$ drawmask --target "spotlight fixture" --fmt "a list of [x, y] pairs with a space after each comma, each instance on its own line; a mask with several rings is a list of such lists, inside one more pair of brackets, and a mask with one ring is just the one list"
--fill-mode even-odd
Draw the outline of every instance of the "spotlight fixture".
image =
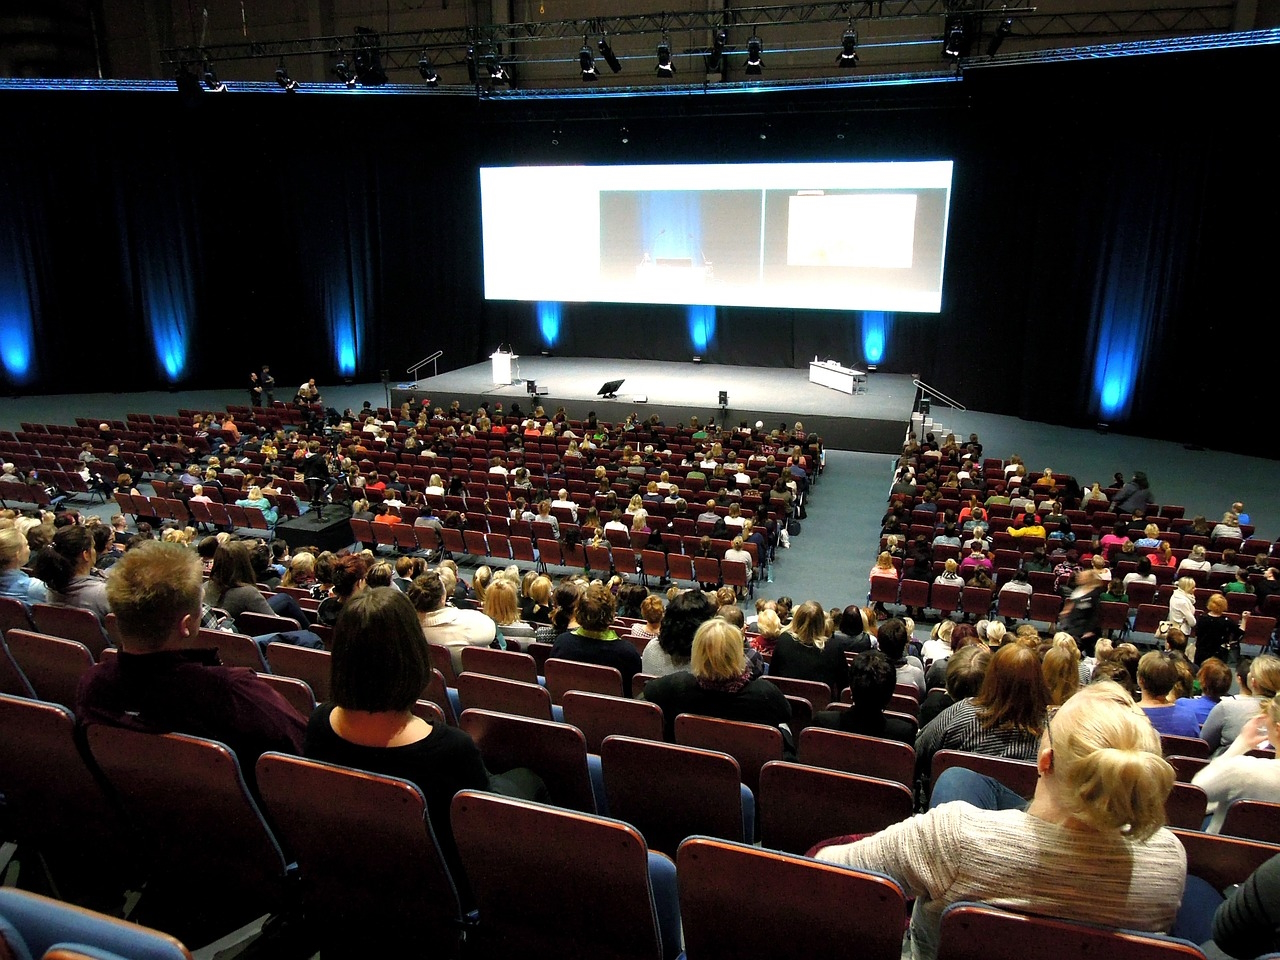
[[965, 15], [949, 15], [945, 22], [945, 38], [943, 48], [943, 56], [957, 61], [969, 55], [973, 42], [972, 32], [968, 27]]
[[580, 51], [579, 60], [582, 82], [593, 82], [599, 79], [595, 63], [595, 59], [590, 47], [587, 45], [585, 37]]
[[496, 54], [491, 53], [486, 56], [485, 62], [490, 82], [493, 84], [510, 83], [510, 75], [505, 68]]
[[721, 71], [724, 51], [727, 41], [727, 32], [721, 28], [716, 30], [713, 39], [713, 46], [710, 52], [705, 56], [705, 72], [712, 73]]
[[428, 54], [424, 51], [418, 63], [417, 67], [421, 78], [428, 86], [437, 86], [439, 82], [439, 78], [437, 73], [434, 69]]
[[356, 84], [356, 77], [354, 72], [350, 67], [345, 57], [339, 51], [339, 60], [333, 67], [332, 71], [336, 78], [348, 88], [354, 88]]
[[298, 82], [290, 78], [286, 65], [281, 61], [275, 72], [275, 81], [279, 87], [287, 93], [296, 93], [299, 87]]
[[205, 85], [210, 92], [217, 93], [227, 92], [228, 88], [226, 84], [220, 81], [212, 67], [208, 67], [204, 72], [203, 77], [203, 81]]
[[841, 37], [841, 51], [836, 62], [842, 68], [856, 68], [859, 61], [859, 56], [857, 52], [858, 38], [856, 30], [851, 24]]
[[381, 86], [389, 81], [381, 61], [381, 38], [378, 31], [367, 27], [357, 26], [355, 30], [356, 38], [356, 48], [354, 58], [354, 66], [356, 77], [361, 86]]
[[671, 57], [671, 47], [668, 39], [664, 36], [663, 40], [658, 44], [657, 51], [657, 61], [656, 72], [659, 77], [663, 79], [671, 79], [674, 75], [674, 68]]
[[615, 74], [621, 72], [622, 66], [618, 58], [606, 38], [603, 34], [598, 41], [597, 46], [600, 53], [603, 57], [611, 70]]
[[1013, 22], [1012, 18], [1005, 18], [997, 27], [994, 33], [988, 42], [986, 52], [988, 57], [994, 57], [1002, 44], [1005, 38], [1011, 34], [1013, 29]]
[[747, 59], [744, 71], [746, 75], [757, 76], [762, 75], [762, 42], [754, 33], [747, 43]]

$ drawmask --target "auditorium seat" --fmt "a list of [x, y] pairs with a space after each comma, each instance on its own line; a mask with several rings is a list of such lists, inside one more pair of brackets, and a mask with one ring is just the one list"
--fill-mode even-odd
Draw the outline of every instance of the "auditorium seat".
[[757, 798], [759, 821], [759, 838], [763, 847], [802, 854], [827, 837], [876, 832], [910, 817], [913, 811], [914, 797], [911, 789], [904, 784], [785, 761], [770, 761], [761, 768]]

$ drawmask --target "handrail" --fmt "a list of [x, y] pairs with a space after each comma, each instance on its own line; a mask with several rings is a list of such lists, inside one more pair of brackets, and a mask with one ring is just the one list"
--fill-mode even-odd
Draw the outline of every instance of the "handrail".
[[443, 354], [443, 350], [437, 350], [437, 351], [416, 364], [407, 368], [406, 372], [412, 375], [416, 381], [419, 370], [429, 362], [433, 365], [433, 376], [438, 375], [438, 368], [436, 362]]
[[957, 410], [967, 411], [967, 407], [918, 379], [913, 379], [912, 384], [920, 390], [929, 393], [933, 398], [941, 400], [949, 406]]

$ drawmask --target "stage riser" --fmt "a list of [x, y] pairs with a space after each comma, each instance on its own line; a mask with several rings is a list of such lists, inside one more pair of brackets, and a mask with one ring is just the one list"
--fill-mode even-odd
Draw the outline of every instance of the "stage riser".
[[339, 551], [354, 544], [354, 539], [351, 533], [349, 518], [343, 509], [337, 506], [332, 506], [327, 509], [332, 513], [342, 512], [341, 516], [318, 523], [311, 513], [276, 526], [276, 536], [288, 543], [292, 553], [303, 547], [314, 546], [323, 551]]

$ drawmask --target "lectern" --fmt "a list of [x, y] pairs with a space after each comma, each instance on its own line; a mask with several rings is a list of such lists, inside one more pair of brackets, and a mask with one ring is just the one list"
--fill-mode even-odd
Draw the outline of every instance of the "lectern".
[[492, 369], [492, 378], [495, 385], [507, 385], [512, 383], [511, 369], [513, 361], [518, 360], [518, 355], [500, 349], [491, 355]]

